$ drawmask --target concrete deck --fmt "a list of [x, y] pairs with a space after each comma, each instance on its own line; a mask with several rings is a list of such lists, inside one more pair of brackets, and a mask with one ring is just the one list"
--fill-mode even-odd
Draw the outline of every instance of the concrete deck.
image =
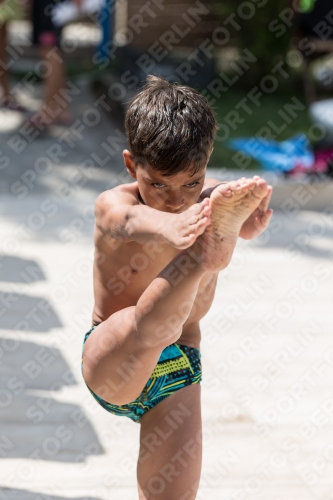
[[[125, 180], [121, 159], [122, 137], [99, 107], [93, 106], [96, 99], [82, 82], [74, 103], [75, 118], [80, 120], [82, 139], [74, 132], [55, 127], [51, 136], [36, 139], [18, 154], [11, 146], [20, 117], [12, 112], [0, 115], [1, 138], [0, 312], [0, 414], [1, 500], [96, 500], [136, 500], [136, 466], [139, 426], [127, 419], [111, 416], [93, 401], [80, 376], [80, 356], [83, 334], [89, 328], [92, 300], [93, 203], [100, 191]], [[276, 186], [282, 198], [272, 204], [277, 208], [270, 228], [255, 242], [240, 241], [231, 265], [220, 276], [214, 305], [202, 324], [204, 455], [199, 500], [328, 500], [333, 498], [333, 353], [332, 320], [333, 225], [330, 196], [326, 200], [310, 190], [314, 187], [289, 185], [284, 193], [278, 180]], [[318, 211], [309, 211], [314, 194], [322, 200]], [[89, 126], [94, 116], [89, 110], [100, 109], [98, 124]], [[28, 101], [37, 105], [40, 93], [37, 89]], [[322, 185], [323, 189], [331, 191], [331, 184]], [[291, 196], [294, 206], [290, 202], [278, 209]]]

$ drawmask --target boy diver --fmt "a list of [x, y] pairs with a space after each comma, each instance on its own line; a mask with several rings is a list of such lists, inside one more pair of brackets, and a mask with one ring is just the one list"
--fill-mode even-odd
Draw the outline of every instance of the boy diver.
[[[126, 130], [129, 148], [122, 153], [128, 173], [136, 182], [118, 186], [102, 193], [96, 203], [94, 282], [95, 301], [92, 327], [86, 335], [83, 354], [83, 375], [88, 388], [99, 403], [111, 413], [126, 416], [141, 424], [140, 445], [137, 471], [139, 500], [195, 500], [199, 483], [202, 457], [200, 391], [201, 372], [200, 353], [200, 321], [208, 312], [213, 300], [218, 275], [230, 262], [238, 237], [249, 239], [257, 236], [268, 226], [272, 213], [268, 207], [272, 189], [260, 176], [223, 183], [205, 177], [217, 127], [213, 113], [205, 98], [191, 88], [170, 83], [160, 78], [150, 76], [142, 90], [131, 100], [126, 113]], [[182, 412], [183, 423], [176, 425], [172, 417], [175, 411]]]

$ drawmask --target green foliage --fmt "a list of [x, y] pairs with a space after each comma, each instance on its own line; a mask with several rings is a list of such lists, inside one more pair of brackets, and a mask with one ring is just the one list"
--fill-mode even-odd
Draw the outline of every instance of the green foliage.
[[[282, 141], [287, 139], [298, 133], [303, 133], [309, 137], [309, 129], [311, 125], [306, 106], [302, 95], [293, 95], [295, 97], [304, 104], [304, 110], [297, 112], [295, 117], [285, 122], [280, 112], [284, 110], [284, 105], [291, 102], [292, 94], [288, 97], [280, 94], [263, 95], [260, 100], [260, 107], [252, 105], [248, 100], [247, 103], [251, 109], [251, 113], [246, 112], [237, 106], [244, 97], [244, 92], [229, 89], [224, 99], [219, 99], [213, 107], [220, 129], [209, 164], [210, 167], [232, 169], [242, 169], [241, 165], [235, 161], [235, 156], [236, 152], [227, 148], [226, 140], [239, 137], [253, 137], [258, 136], [258, 132], [264, 127], [270, 130], [273, 138], [277, 141]], [[229, 126], [229, 122], [225, 118], [236, 109], [239, 111], [239, 118], [241, 122], [235, 127]], [[262, 167], [254, 160], [250, 160], [245, 170], [258, 169]], [[281, 130], [278, 134], [277, 127]]]
[[309, 12], [313, 10], [315, 2], [315, 0], [300, 0], [299, 5], [299, 6], [303, 13], [304, 12]]
[[[290, 40], [292, 33], [292, 28], [290, 24], [295, 22], [294, 14], [290, 0], [254, 0], [250, 1], [238, 0], [225, 0], [221, 2], [217, 0], [213, 0], [213, 6], [215, 13], [219, 16], [222, 26], [229, 30], [231, 34], [229, 45], [236, 47], [241, 51], [246, 48], [257, 58], [257, 62], [251, 65], [251, 70], [247, 73], [248, 83], [252, 84], [257, 82], [261, 77], [269, 73], [272, 67], [281, 60], [285, 60], [286, 54], [290, 45]], [[291, 22], [284, 23], [283, 20], [288, 18], [288, 14], [292, 15]], [[277, 30], [277, 22], [281, 28]], [[233, 16], [227, 22], [229, 16]]]

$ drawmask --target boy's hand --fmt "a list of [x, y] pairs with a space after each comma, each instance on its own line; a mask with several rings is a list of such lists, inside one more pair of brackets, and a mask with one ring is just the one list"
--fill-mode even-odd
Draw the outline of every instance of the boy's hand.
[[268, 226], [274, 210], [268, 208], [272, 193], [272, 187], [269, 185], [267, 194], [258, 207], [244, 223], [240, 231], [239, 237], [247, 240], [252, 239], [256, 237], [262, 233]]
[[209, 197], [204, 200], [192, 206], [184, 212], [179, 214], [171, 214], [168, 223], [163, 230], [163, 238], [174, 247], [178, 249], [184, 249], [189, 248], [204, 231], [210, 223], [210, 219], [211, 209], [209, 205]]

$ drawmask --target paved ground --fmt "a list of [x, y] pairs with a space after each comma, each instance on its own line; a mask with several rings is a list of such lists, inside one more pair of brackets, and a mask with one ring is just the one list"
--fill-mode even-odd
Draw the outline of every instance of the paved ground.
[[[20, 118], [13, 114], [0, 115], [0, 126], [2, 133], [0, 152], [1, 183], [0, 270], [0, 393], [1, 427], [0, 435], [1, 477], [0, 499], [10, 500], [111, 499], [133, 500], [137, 498], [135, 474], [139, 427], [129, 420], [111, 416], [93, 402], [80, 376], [80, 353], [83, 334], [89, 326], [92, 303], [92, 208], [98, 192], [124, 179], [121, 159], [122, 137], [99, 107], [93, 106], [96, 99], [81, 81], [79, 95], [75, 97], [75, 118], [80, 120], [75, 130], [54, 129], [52, 136], [37, 139], [23, 147], [14, 129]], [[204, 459], [199, 499], [227, 500], [326, 500], [333, 499], [333, 393], [331, 381], [333, 373], [332, 306], [332, 256], [333, 220], [328, 206], [327, 214], [303, 210], [314, 196], [311, 186], [293, 186], [282, 209], [276, 212], [270, 229], [254, 243], [240, 242], [232, 263], [220, 277], [214, 305], [202, 324]], [[39, 94], [25, 96], [31, 106], [38, 105]], [[92, 127], [93, 118], [98, 116], [98, 123]], [[23, 149], [15, 153], [19, 143]]]

